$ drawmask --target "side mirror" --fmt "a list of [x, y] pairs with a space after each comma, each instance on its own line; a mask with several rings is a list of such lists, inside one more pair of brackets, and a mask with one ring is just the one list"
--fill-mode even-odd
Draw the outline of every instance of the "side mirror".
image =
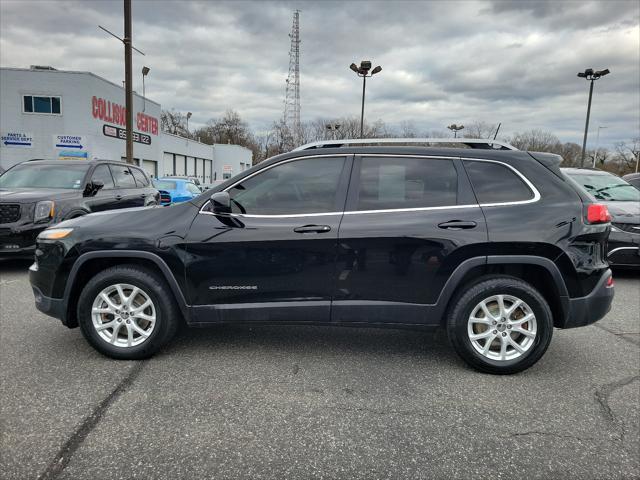
[[99, 181], [90, 181], [86, 186], [84, 192], [84, 196], [92, 196], [96, 194], [100, 189], [104, 187], [104, 183]]
[[216, 192], [211, 195], [210, 199], [212, 207], [213, 213], [220, 214], [226, 214], [231, 213], [231, 200], [228, 192], [224, 191], [222, 192]]

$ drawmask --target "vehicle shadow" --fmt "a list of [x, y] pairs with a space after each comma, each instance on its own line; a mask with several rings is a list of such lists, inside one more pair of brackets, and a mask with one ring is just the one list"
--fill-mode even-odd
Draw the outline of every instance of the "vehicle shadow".
[[283, 325], [279, 326], [220, 325], [203, 328], [184, 328], [165, 350], [167, 354], [173, 355], [196, 350], [216, 352], [220, 350], [247, 351], [270, 351], [289, 354], [300, 353], [311, 355], [318, 353], [343, 354], [347, 353], [384, 355], [395, 354], [424, 357], [426, 353], [447, 358], [457, 358], [448, 343], [444, 332], [419, 329], [367, 328], [332, 326]]
[[29, 266], [33, 263], [33, 259], [0, 259], [0, 275], [7, 273], [23, 273], [28, 271]]

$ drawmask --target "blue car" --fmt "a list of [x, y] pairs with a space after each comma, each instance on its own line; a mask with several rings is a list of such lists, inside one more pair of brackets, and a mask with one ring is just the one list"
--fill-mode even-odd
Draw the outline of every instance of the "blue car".
[[189, 180], [169, 177], [164, 177], [166, 178], [153, 179], [153, 186], [160, 191], [160, 204], [165, 206], [173, 203], [177, 203], [187, 201], [199, 195], [201, 191], [196, 184]]

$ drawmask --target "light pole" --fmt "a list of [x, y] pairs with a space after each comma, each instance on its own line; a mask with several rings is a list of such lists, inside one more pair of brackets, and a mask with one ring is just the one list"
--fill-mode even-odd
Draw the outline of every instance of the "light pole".
[[463, 125], [450, 124], [452, 125], [447, 126], [448, 129], [454, 132], [454, 138], [457, 138], [457, 132], [465, 128], [464, 127]]
[[143, 66], [142, 71], [143, 95], [143, 112], [146, 111], [146, 102], [145, 83], [145, 78], [148, 74], [150, 72], [150, 68], [145, 66]]
[[596, 168], [596, 162], [599, 146], [599, 142], [600, 130], [608, 128], [607, 126], [598, 126], [597, 132], [596, 145], [593, 162], [592, 168]]
[[[377, 66], [371, 71], [371, 61], [366, 61], [362, 60], [359, 67], [354, 63], [350, 64], [350, 69], [355, 72], [358, 76], [363, 78], [362, 103], [361, 111], [360, 134], [360, 138], [363, 138], [364, 114], [365, 97], [366, 83], [366, 78], [374, 75], [378, 73], [382, 70], [381, 66]], [[369, 74], [370, 69], [371, 73]]]
[[192, 113], [193, 112], [187, 112], [186, 117], [186, 122], [187, 138], [189, 138], [189, 127], [188, 125], [190, 117], [191, 119]]
[[589, 92], [587, 113], [585, 127], [582, 150], [581, 157], [581, 167], [584, 167], [584, 163], [589, 123], [591, 105], [593, 90], [594, 81], [599, 79], [604, 76], [610, 73], [609, 69], [599, 70], [601, 71], [594, 71], [591, 67], [582, 72], [578, 73], [577, 76], [586, 80], [590, 81], [590, 87]]

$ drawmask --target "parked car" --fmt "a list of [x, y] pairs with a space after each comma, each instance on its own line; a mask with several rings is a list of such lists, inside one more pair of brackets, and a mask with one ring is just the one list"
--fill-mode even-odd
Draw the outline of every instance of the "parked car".
[[607, 256], [609, 263], [616, 267], [640, 268], [640, 191], [621, 178], [608, 172], [593, 169], [569, 168], [564, 168], [563, 172], [588, 192], [594, 200], [607, 206], [612, 218], [611, 232], [608, 241], [608, 247]]
[[46, 228], [65, 220], [100, 211], [153, 205], [159, 203], [159, 194], [152, 186], [143, 170], [118, 161], [86, 160], [39, 160], [23, 162], [14, 166], [0, 176], [0, 257], [33, 257], [37, 235]]
[[190, 200], [202, 193], [199, 187], [189, 180], [173, 177], [167, 177], [152, 180], [154, 187], [158, 189], [160, 193], [160, 205], [168, 205], [174, 203], [178, 203]]
[[636, 188], [640, 190], [640, 173], [633, 173], [625, 175], [622, 178]]
[[177, 179], [186, 180], [191, 182], [195, 184], [201, 192], [202, 191], [204, 190], [200, 181], [197, 177], [193, 176], [182, 176], [172, 175], [165, 178], [168, 179], [172, 179], [170, 180]]
[[167, 209], [110, 212], [67, 221], [39, 234], [36, 261], [29, 272], [37, 308], [71, 328], [79, 326], [88, 342], [105, 355], [122, 360], [150, 357], [169, 341], [180, 323], [201, 326], [225, 323], [445, 328], [456, 352], [473, 368], [498, 375], [523, 371], [540, 359], [549, 345], [554, 328], [574, 328], [596, 322], [609, 311], [614, 294], [613, 279], [605, 257], [605, 246], [611, 225], [606, 205], [597, 203], [560, 172], [558, 155], [520, 152], [505, 144], [502, 150], [491, 149], [486, 140], [459, 140], [478, 149], [357, 145], [326, 148], [320, 142], [268, 160], [192, 200]]

